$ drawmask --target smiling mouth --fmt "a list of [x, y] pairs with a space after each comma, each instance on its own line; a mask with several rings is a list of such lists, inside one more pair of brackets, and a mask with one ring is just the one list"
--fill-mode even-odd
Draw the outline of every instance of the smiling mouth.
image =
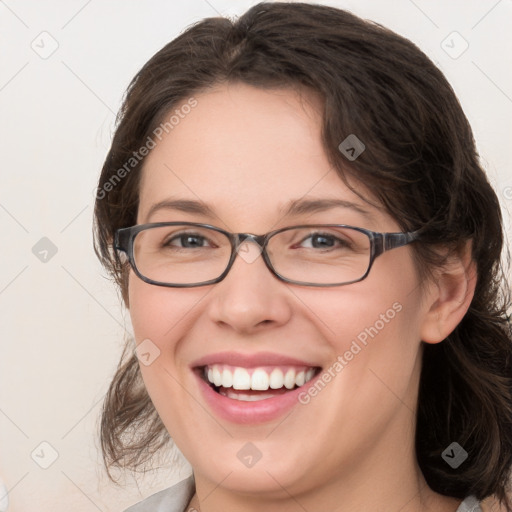
[[222, 364], [215, 364], [195, 368], [200, 377], [217, 393], [228, 398], [241, 401], [259, 401], [278, 396], [302, 387], [315, 377], [321, 371], [321, 367], [277, 366], [268, 366], [251, 368], [239, 367]]

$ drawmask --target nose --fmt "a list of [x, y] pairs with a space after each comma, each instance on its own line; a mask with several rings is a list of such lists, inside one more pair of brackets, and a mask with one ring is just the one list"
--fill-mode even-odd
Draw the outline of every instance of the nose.
[[220, 282], [215, 284], [215, 289], [210, 311], [211, 319], [218, 324], [228, 325], [238, 332], [254, 332], [265, 326], [280, 326], [285, 324], [291, 316], [290, 294], [287, 289], [287, 285], [278, 279], [267, 267], [261, 253], [261, 246], [253, 239], [247, 238], [239, 245], [235, 260], [227, 276]]

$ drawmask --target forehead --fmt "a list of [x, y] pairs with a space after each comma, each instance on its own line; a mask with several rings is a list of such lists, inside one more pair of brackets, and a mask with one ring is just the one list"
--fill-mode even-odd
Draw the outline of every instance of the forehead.
[[[323, 107], [320, 98], [306, 90], [297, 91], [289, 89], [261, 89], [244, 84], [230, 83], [220, 85], [209, 91], [193, 95], [197, 105], [180, 113], [179, 119], [157, 143], [145, 160], [140, 191], [139, 222], [147, 217], [152, 206], [173, 196], [207, 203], [217, 209], [225, 217], [230, 217], [233, 210], [245, 220], [246, 230], [250, 228], [256, 217], [272, 222], [271, 218], [284, 209], [286, 203], [304, 197], [334, 198], [361, 203], [361, 199], [346, 187], [329, 162], [322, 145], [321, 137], [322, 121], [321, 114]], [[179, 114], [180, 106], [176, 106], [168, 115]]]

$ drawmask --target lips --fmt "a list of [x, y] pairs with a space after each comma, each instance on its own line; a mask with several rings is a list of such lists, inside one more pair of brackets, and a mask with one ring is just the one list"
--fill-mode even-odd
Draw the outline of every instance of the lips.
[[245, 354], [235, 353], [221, 353], [208, 356], [194, 362], [191, 366], [199, 381], [199, 386], [207, 402], [215, 413], [232, 422], [239, 423], [257, 423], [277, 418], [299, 402], [297, 398], [301, 387], [315, 379], [322, 369], [319, 365], [272, 353]]
[[320, 366], [319, 364], [271, 352], [246, 353], [236, 352], [221, 352], [219, 353], [211, 354], [203, 357], [195, 361], [190, 365], [192, 368], [216, 364], [224, 364], [248, 368], [255, 368], [259, 366], [288, 366], [311, 367], [316, 367]]

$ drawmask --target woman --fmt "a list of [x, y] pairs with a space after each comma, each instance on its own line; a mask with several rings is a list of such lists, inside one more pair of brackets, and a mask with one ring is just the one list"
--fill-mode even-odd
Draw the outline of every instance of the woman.
[[499, 202], [479, 164], [470, 127], [446, 78], [415, 45], [386, 29], [331, 7], [298, 3], [259, 3], [234, 22], [223, 18], [204, 19], [170, 42], [143, 67], [129, 86], [112, 144], [99, 181], [95, 214], [97, 254], [119, 285], [133, 324], [135, 343], [129, 340], [104, 404], [101, 437], [106, 467], [139, 467], [172, 440], [193, 467], [193, 476], [129, 509], [133, 511], [357, 510], [444, 511], [488, 510], [486, 497], [510, 512], [509, 482], [512, 463], [512, 344], [507, 310], [510, 300], [500, 264], [503, 238]]

